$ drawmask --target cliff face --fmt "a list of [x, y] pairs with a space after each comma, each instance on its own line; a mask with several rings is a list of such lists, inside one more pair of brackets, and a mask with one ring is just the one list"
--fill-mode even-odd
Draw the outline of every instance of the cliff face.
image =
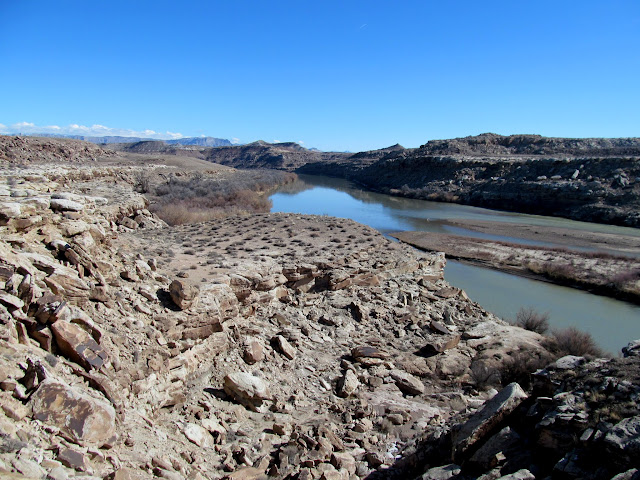
[[417, 149], [406, 149], [399, 145], [379, 150], [353, 154], [316, 152], [262, 143], [216, 149], [208, 156], [208, 160], [240, 168], [277, 168], [304, 173], [343, 177], [357, 182], [371, 189], [392, 194], [430, 200], [453, 202], [504, 210], [565, 217], [580, 220], [636, 227], [640, 224], [640, 139], [573, 139], [549, 138], [532, 135], [499, 136], [492, 133], [459, 139], [432, 141]]

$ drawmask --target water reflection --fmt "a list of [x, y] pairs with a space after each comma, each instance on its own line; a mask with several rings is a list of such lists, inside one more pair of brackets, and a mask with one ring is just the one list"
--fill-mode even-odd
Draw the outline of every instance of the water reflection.
[[[633, 229], [586, 223], [556, 218], [496, 211], [468, 206], [402, 198], [366, 191], [343, 179], [316, 176], [300, 175], [299, 181], [285, 187], [271, 196], [274, 211], [332, 216], [351, 219], [368, 225], [384, 233], [395, 231], [412, 230], [460, 234], [483, 238], [496, 239], [524, 243], [522, 239], [486, 234], [442, 224], [442, 220], [484, 220], [559, 227], [598, 232], [621, 233], [640, 237], [640, 232]], [[590, 332], [603, 348], [616, 353], [631, 340], [640, 338], [640, 307], [604, 297], [589, 294], [585, 292], [449, 261], [445, 274], [449, 282], [466, 290], [472, 299], [503, 318], [513, 318], [521, 306], [532, 306], [542, 311], [549, 311], [554, 327], [576, 326]], [[551, 247], [560, 244], [544, 243]], [[542, 242], [527, 242], [538, 245]]]

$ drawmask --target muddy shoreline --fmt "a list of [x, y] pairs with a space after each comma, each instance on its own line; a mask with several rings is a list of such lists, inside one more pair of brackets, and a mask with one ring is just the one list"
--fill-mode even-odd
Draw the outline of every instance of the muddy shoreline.
[[542, 226], [518, 223], [499, 222], [475, 220], [446, 220], [437, 222], [442, 225], [456, 227], [481, 233], [509, 237], [519, 238], [529, 241], [562, 244], [569, 248], [576, 247], [619, 252], [636, 256], [640, 256], [640, 236], [587, 231], [570, 228]]
[[[444, 252], [447, 258], [524, 277], [581, 289], [594, 293], [640, 304], [640, 259], [606, 253], [581, 251], [564, 248], [537, 246], [467, 237], [449, 234], [420, 232], [397, 232], [389, 235], [422, 250]], [[603, 238], [607, 238], [610, 245], [630, 250], [627, 237], [615, 235], [586, 232], [582, 238], [584, 246], [591, 246], [601, 244]], [[495, 234], [510, 232], [513, 237], [513, 230], [506, 226], [502, 229], [497, 226], [491, 232]], [[549, 227], [532, 227], [544, 233], [538, 235], [550, 235], [553, 229]], [[448, 222], [467, 228], [475, 222]], [[496, 222], [479, 222], [485, 228]], [[521, 236], [527, 229], [515, 229]], [[579, 235], [584, 232], [575, 232]]]

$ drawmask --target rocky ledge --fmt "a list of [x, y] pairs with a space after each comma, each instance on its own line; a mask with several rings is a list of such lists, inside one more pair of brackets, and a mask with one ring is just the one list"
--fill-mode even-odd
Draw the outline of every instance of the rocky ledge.
[[[518, 358], [546, 360], [542, 336], [507, 324], [482, 309], [443, 278], [444, 255], [419, 253], [355, 222], [326, 217], [274, 214], [233, 217], [213, 222], [170, 228], [147, 210], [146, 200], [126, 180], [137, 167], [41, 165], [1, 171], [0, 282], [0, 473], [5, 478], [166, 479], [352, 479], [378, 475], [403, 478], [437, 466], [429, 455], [443, 446], [433, 438], [454, 438], [453, 460], [461, 467], [446, 467], [440, 475], [467, 475], [466, 458], [513, 412], [517, 412], [526, 396], [516, 384], [497, 394], [489, 385], [510, 382]], [[633, 407], [615, 410], [619, 422], [608, 429], [622, 432], [616, 456], [633, 455]], [[514, 464], [490, 460], [493, 479], [510, 473]], [[636, 388], [601, 368], [596, 373], [611, 375], [613, 385], [624, 385], [631, 401]], [[475, 419], [497, 409], [505, 414], [486, 422]], [[621, 460], [606, 472], [617, 473], [628, 465]], [[591, 439], [606, 431], [597, 424]]]

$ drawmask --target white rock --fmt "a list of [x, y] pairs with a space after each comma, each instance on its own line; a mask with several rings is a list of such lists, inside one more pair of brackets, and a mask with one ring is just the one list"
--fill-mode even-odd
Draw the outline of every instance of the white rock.
[[77, 202], [71, 200], [59, 199], [54, 199], [52, 198], [50, 202], [50, 207], [52, 210], [69, 211], [82, 211], [84, 207], [83, 205]]
[[213, 448], [215, 443], [212, 435], [204, 428], [194, 423], [187, 423], [184, 429], [184, 433], [187, 438], [192, 442], [202, 448]]

